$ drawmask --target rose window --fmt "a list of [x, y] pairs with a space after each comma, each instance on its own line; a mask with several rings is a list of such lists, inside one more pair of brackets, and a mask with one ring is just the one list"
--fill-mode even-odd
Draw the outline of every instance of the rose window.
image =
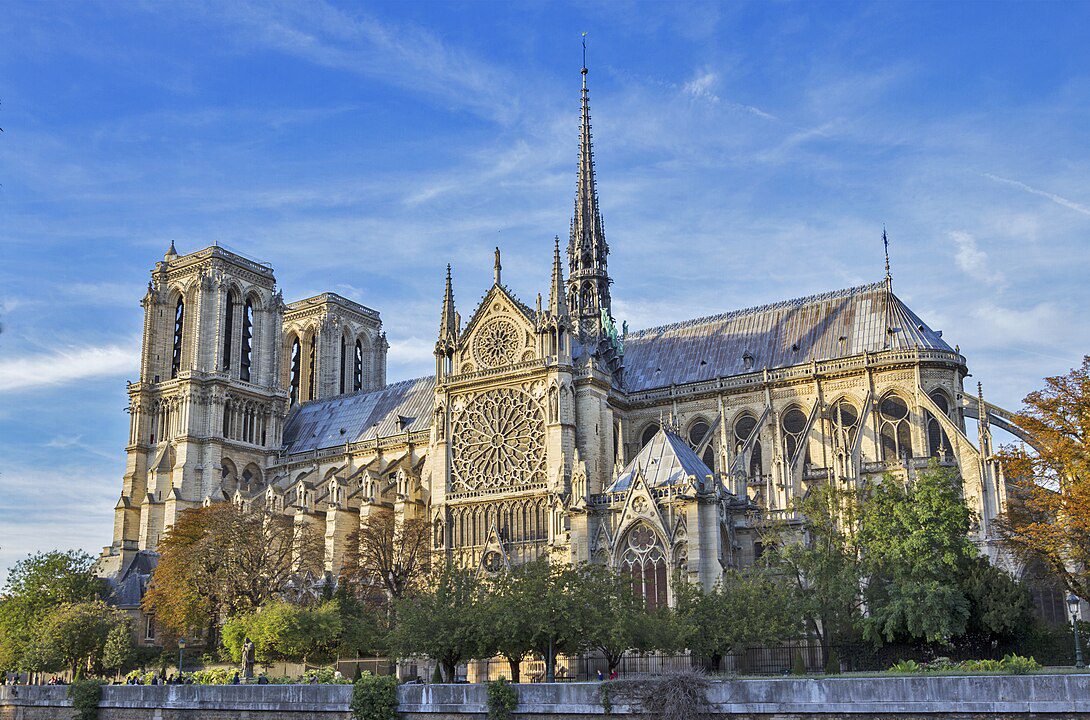
[[470, 400], [463, 411], [455, 420], [452, 427], [452, 458], [453, 492], [487, 492], [545, 485], [544, 414], [540, 405], [526, 392], [511, 387], [486, 392]]
[[517, 359], [517, 352], [519, 348], [519, 330], [512, 322], [502, 319], [497, 319], [483, 327], [479, 332], [475, 343], [474, 350], [477, 360], [483, 367], [490, 368], [514, 363]]

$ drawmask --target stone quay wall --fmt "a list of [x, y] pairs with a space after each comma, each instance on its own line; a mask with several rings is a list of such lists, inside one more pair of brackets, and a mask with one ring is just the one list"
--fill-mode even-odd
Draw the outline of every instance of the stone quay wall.
[[[1013, 718], [1040, 720], [1090, 719], [1090, 674], [1064, 675], [992, 676], [853, 677], [809, 679], [786, 678], [713, 681], [708, 698], [716, 713], [744, 720], [906, 720], [948, 718], [963, 720], [994, 720]], [[105, 686], [99, 714], [101, 720], [350, 720], [351, 686], [333, 685], [191, 686]], [[520, 705], [515, 715], [524, 720], [596, 720], [604, 715], [598, 683], [519, 684]], [[476, 720], [486, 717], [487, 688], [483, 685], [406, 685], [399, 688], [401, 717], [412, 720]], [[65, 687], [0, 686], [0, 720], [70, 720], [73, 716]], [[614, 706], [612, 715], [630, 715], [630, 708]]]

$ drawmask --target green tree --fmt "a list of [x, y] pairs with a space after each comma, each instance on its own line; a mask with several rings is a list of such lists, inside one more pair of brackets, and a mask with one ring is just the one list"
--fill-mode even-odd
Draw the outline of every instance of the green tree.
[[433, 658], [441, 664], [446, 682], [454, 682], [458, 663], [481, 654], [484, 588], [475, 572], [445, 565], [434, 571], [432, 582], [416, 594], [399, 599], [394, 604], [396, 624], [391, 634], [391, 646], [404, 655], [423, 655]]
[[535, 586], [530, 582], [524, 567], [517, 567], [493, 577], [482, 607], [482, 655], [500, 655], [508, 661], [512, 682], [520, 683], [522, 659], [534, 648], [534, 620], [526, 611]]
[[862, 616], [862, 572], [858, 536], [862, 497], [857, 489], [820, 484], [795, 502], [794, 507], [803, 519], [803, 533], [781, 526], [772, 525], [765, 538], [766, 553], [763, 560], [792, 582], [796, 590], [797, 608], [805, 621], [808, 632], [818, 639], [822, 647], [823, 663], [827, 661], [830, 646], [856, 637]]
[[132, 625], [127, 619], [116, 623], [111, 627], [106, 637], [102, 651], [101, 664], [104, 670], [111, 671], [116, 675], [125, 672], [133, 667], [137, 658], [137, 652], [132, 640]]
[[775, 644], [794, 637], [801, 628], [794, 591], [786, 578], [761, 567], [752, 567], [741, 570], [727, 570], [717, 585], [706, 592], [697, 584], [681, 583], [676, 584], [677, 611], [684, 623], [686, 646], [696, 655], [704, 659], [709, 669], [717, 670], [723, 657], [732, 651], [751, 644]]
[[64, 603], [76, 603], [92, 600], [105, 592], [104, 582], [93, 574], [94, 559], [85, 552], [74, 551], [54, 551], [37, 553], [17, 562], [9, 572], [6, 584], [0, 594], [0, 670], [25, 671], [35, 669], [30, 655], [36, 628], [49, 613]]
[[669, 611], [657, 612], [649, 611], [643, 598], [635, 594], [631, 579], [608, 568], [597, 566], [588, 566], [582, 571], [580, 581], [586, 585], [585, 592], [591, 601], [583, 618], [588, 633], [585, 644], [602, 653], [611, 672], [617, 667], [625, 652], [635, 649], [649, 650], [660, 644], [660, 636], [656, 634], [663, 621], [670, 622], [664, 615]]
[[965, 631], [956, 641], [960, 645], [971, 647], [977, 655], [984, 655], [996, 650], [999, 645], [1021, 638], [1037, 621], [1034, 615], [1031, 595], [1028, 587], [1005, 570], [994, 565], [983, 556], [978, 556], [970, 560], [961, 580], [961, 586], [970, 604], [970, 611]]
[[306, 662], [314, 660], [324, 661], [333, 657], [340, 642], [343, 626], [339, 602], [330, 600], [314, 607], [304, 607], [281, 601], [272, 601], [256, 610], [230, 618], [223, 626], [222, 635], [223, 644], [235, 662], [240, 661], [245, 640], [249, 638], [255, 645], [255, 661], [266, 664], [280, 660]]
[[58, 606], [47, 615], [38, 626], [34, 635], [32, 652], [35, 669], [47, 671], [69, 670], [77, 677], [101, 664], [107, 640], [116, 626], [128, 627], [128, 618], [122, 612], [111, 607], [101, 600], [74, 603], [65, 603]]
[[863, 623], [864, 636], [875, 641], [914, 640], [944, 643], [965, 632], [972, 607], [960, 583], [971, 561], [978, 554], [968, 537], [971, 515], [962, 498], [959, 478], [956, 471], [933, 464], [918, 475], [913, 483], [904, 485], [888, 476], [868, 492], [860, 517], [860, 536], [866, 583], [864, 594], [869, 612]]
[[546, 661], [546, 681], [555, 681], [556, 659], [559, 653], [575, 654], [589, 647], [590, 631], [589, 616], [597, 599], [593, 595], [592, 585], [587, 580], [587, 567], [562, 564], [553, 565], [543, 558], [523, 566], [524, 580], [527, 584], [527, 604], [523, 610], [531, 620], [531, 645]]

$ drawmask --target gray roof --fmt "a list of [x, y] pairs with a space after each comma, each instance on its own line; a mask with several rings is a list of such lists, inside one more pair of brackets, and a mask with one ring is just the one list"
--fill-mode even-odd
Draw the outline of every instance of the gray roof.
[[701, 480], [714, 473], [689, 446], [681, 437], [671, 432], [660, 429], [652, 439], [646, 444], [609, 487], [606, 492], [615, 492], [629, 490], [637, 474], [641, 473], [648, 487], [661, 487], [684, 483], [691, 477]]
[[[875, 283], [630, 333], [625, 339], [624, 376], [628, 390], [635, 391], [713, 379], [717, 377], [791, 366], [885, 350], [911, 348], [953, 350], [889, 290], [884, 281]], [[747, 367], [745, 354], [752, 356], [752, 365]]]
[[425, 377], [391, 384], [380, 390], [308, 402], [295, 407], [288, 416], [283, 435], [283, 450], [289, 454], [332, 447], [379, 437], [385, 437], [428, 429], [430, 425], [435, 377]]
[[140, 606], [150, 578], [156, 567], [159, 559], [158, 554], [141, 549], [133, 558], [126, 567], [122, 568], [115, 576], [105, 578], [110, 591], [107, 599], [109, 603], [117, 607], [127, 608]]

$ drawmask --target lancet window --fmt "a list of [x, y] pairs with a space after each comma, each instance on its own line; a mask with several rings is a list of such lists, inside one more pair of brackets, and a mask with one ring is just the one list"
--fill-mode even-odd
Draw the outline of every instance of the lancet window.
[[347, 367], [346, 363], [347, 357], [347, 340], [343, 335], [340, 339], [340, 347], [339, 364], [340, 372], [339, 393], [344, 395], [346, 387], [346, 379]]
[[307, 368], [308, 374], [306, 390], [308, 400], [313, 400], [315, 396], [315, 384], [316, 362], [318, 336], [316, 332], [310, 339], [308, 345], [308, 353]]
[[630, 575], [635, 593], [643, 598], [649, 610], [666, 606], [668, 601], [668, 570], [666, 556], [663, 546], [656, 533], [645, 523], [640, 523], [631, 529], [626, 536], [619, 562], [619, 572]]
[[179, 297], [176, 307], [172, 350], [171, 371], [170, 378], [176, 378], [181, 367], [184, 319], [184, 300]]
[[700, 453], [702, 444], [704, 447], [701, 458], [707, 467], [714, 471], [715, 469], [715, 454], [713, 445], [710, 437], [711, 431], [710, 425], [702, 419], [695, 422], [689, 427], [688, 434], [689, 445], [696, 451]]
[[360, 391], [363, 386], [363, 349], [361, 340], [357, 339], [355, 345], [353, 369], [353, 387], [354, 391]]
[[784, 456], [788, 461], [792, 461], [800, 451], [803, 446], [808, 444], [805, 437], [806, 433], [807, 418], [804, 412], [795, 405], [782, 414], [781, 421], [781, 429], [783, 434], [784, 450]]
[[643, 432], [641, 436], [641, 448], [649, 443], [659, 431], [659, 426], [653, 422]]
[[[952, 451], [952, 446], [948, 436], [937, 418], [928, 410], [925, 414], [927, 418], [927, 435], [929, 456], [938, 458], [948, 456]], [[950, 404], [945, 394], [938, 390], [933, 390], [928, 397], [936, 404], [941, 412], [948, 417], [950, 413]]]
[[881, 401], [879, 409], [882, 458], [885, 461], [892, 461], [912, 456], [911, 431], [909, 417], [909, 407], [903, 399], [896, 395], [890, 395]]
[[224, 310], [223, 327], [222, 370], [227, 371], [231, 369], [234, 319], [236, 300], [234, 291], [228, 291]]
[[856, 436], [858, 432], [859, 412], [848, 399], [842, 398], [833, 405], [830, 412], [833, 429], [833, 441], [836, 451], [849, 453], [854, 445]]
[[[737, 451], [741, 451], [747, 441], [756, 430], [757, 422], [756, 418], [749, 414], [745, 414], [736, 421], [734, 431]], [[759, 439], [755, 439], [752, 447], [748, 469], [750, 477], [760, 477], [763, 473], [763, 462], [761, 445]]]
[[290, 357], [290, 374], [289, 378], [290, 394], [290, 401], [292, 405], [296, 404], [300, 398], [301, 364], [301, 348], [299, 339], [295, 337], [292, 342]]
[[253, 309], [252, 300], [248, 299], [245, 304], [243, 314], [242, 340], [241, 344], [240, 365], [240, 380], [249, 382], [251, 378], [252, 354], [253, 326]]

